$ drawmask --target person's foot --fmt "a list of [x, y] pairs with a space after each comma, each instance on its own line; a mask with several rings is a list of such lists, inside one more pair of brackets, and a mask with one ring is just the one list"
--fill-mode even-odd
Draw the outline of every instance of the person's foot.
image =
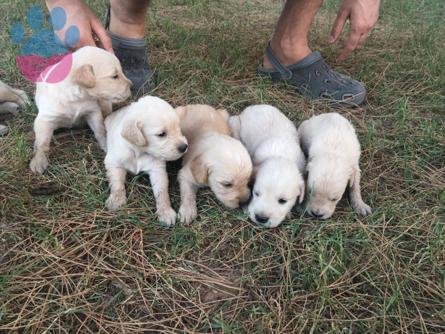
[[133, 84], [131, 88], [133, 95], [143, 95], [151, 91], [155, 86], [155, 77], [149, 66], [147, 59], [148, 51], [146, 43], [144, 38], [131, 38], [119, 35], [110, 31], [110, 7], [106, 18], [105, 26], [112, 41], [113, 49], [118, 59], [120, 60], [124, 73]]
[[[364, 100], [366, 94], [366, 90], [364, 84], [348, 76], [333, 71], [324, 61], [319, 52], [310, 52], [298, 61], [292, 64], [285, 66], [286, 62], [281, 62], [274, 53], [269, 44], [265, 51], [266, 60], [264, 61], [263, 66], [258, 66], [258, 73], [263, 76], [267, 76], [276, 82], [283, 81], [296, 88], [300, 93], [309, 98], [347, 106], [356, 106], [361, 104]], [[272, 65], [270, 69], [268, 65]]]

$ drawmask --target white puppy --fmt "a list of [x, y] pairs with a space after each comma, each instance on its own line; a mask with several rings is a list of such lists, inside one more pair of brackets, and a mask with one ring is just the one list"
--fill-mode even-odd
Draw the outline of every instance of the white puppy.
[[363, 202], [360, 189], [360, 171], [359, 167], [360, 145], [354, 129], [350, 122], [345, 118], [337, 113], [328, 113], [315, 116], [303, 122], [298, 129], [301, 145], [308, 157], [307, 172], [307, 183], [308, 193], [310, 197], [308, 211], [312, 216], [323, 219], [331, 217], [348, 184], [350, 188], [349, 194], [352, 206], [358, 214], [365, 215], [371, 213], [371, 208]]
[[229, 121], [234, 137], [240, 139], [247, 149], [252, 159], [254, 167], [255, 181], [253, 188], [253, 196], [248, 208], [250, 219], [258, 225], [271, 228], [279, 225], [287, 216], [298, 199], [299, 204], [303, 201], [305, 192], [305, 184], [302, 176], [305, 166], [305, 160], [304, 155], [299, 146], [297, 130], [293, 123], [275, 107], [268, 105], [255, 105], [247, 108], [238, 116], [232, 116]]
[[[28, 97], [24, 91], [12, 88], [0, 81], [0, 114], [9, 113], [15, 115], [19, 112], [20, 108], [24, 106], [29, 103]], [[0, 135], [4, 135], [8, 132], [8, 128], [4, 125], [0, 125]]]
[[252, 170], [252, 162], [246, 149], [240, 141], [231, 137], [228, 122], [229, 115], [226, 110], [221, 109], [217, 110], [207, 105], [188, 105], [176, 109], [181, 121], [181, 128], [189, 143], [190, 147], [183, 159], [183, 166], [178, 175], [181, 194], [181, 204], [179, 212], [180, 218], [183, 223], [189, 223], [197, 217], [196, 194], [198, 188], [209, 186], [221, 203], [230, 208], [235, 208], [250, 198], [250, 192], [248, 186]]
[[125, 182], [127, 171], [136, 174], [143, 172], [148, 173], [150, 178], [156, 203], [157, 212], [159, 221], [168, 225], [174, 224], [176, 220], [176, 214], [171, 206], [168, 191], [168, 176], [166, 170], [166, 161], [178, 160], [186, 151], [188, 146], [186, 138], [181, 134], [179, 119], [173, 107], [165, 101], [159, 98], [147, 95], [136, 102], [113, 113], [106, 118], [105, 123], [107, 134], [107, 154], [105, 158], [105, 165], [111, 189], [110, 195], [106, 202], [108, 210], [116, 210], [126, 203]]
[[80, 49], [72, 54], [73, 60], [71, 71], [65, 79], [58, 83], [47, 83], [43, 82], [37, 83], [35, 99], [38, 109], [38, 114], [34, 123], [34, 130], [36, 138], [34, 147], [35, 153], [30, 165], [31, 170], [36, 173], [43, 173], [49, 164], [47, 156], [53, 131], [60, 128], [68, 128], [81, 124], [85, 121], [92, 130], [101, 148], [106, 150], [106, 134], [104, 126], [103, 116], [111, 112], [111, 104], [123, 101], [129, 97], [131, 83], [124, 75], [119, 61], [116, 56], [100, 48], [87, 46]]

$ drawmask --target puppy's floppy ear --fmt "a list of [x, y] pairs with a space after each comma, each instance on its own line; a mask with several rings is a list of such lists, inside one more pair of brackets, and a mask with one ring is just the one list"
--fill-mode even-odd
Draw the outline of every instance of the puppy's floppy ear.
[[138, 121], [130, 120], [126, 122], [125, 122], [122, 129], [121, 134], [121, 136], [131, 143], [138, 146], [147, 146], [148, 142], [142, 131], [142, 126]]
[[208, 168], [203, 160], [202, 156], [200, 155], [199, 155], [192, 160], [190, 164], [190, 168], [193, 176], [195, 179], [197, 183], [203, 184], [207, 184], [208, 182], [208, 176], [209, 172]]
[[73, 74], [73, 82], [76, 84], [81, 86], [85, 88], [91, 88], [95, 87], [96, 83], [96, 79], [92, 65], [88, 64], [85, 64], [75, 70]]

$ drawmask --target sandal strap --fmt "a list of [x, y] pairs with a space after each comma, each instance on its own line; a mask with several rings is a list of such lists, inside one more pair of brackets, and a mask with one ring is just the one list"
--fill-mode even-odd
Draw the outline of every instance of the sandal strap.
[[269, 42], [265, 50], [265, 54], [269, 61], [276, 70], [280, 73], [283, 78], [283, 79], [288, 80], [292, 77], [293, 73], [286, 67], [282, 64], [281, 63], [275, 55], [271, 47]]

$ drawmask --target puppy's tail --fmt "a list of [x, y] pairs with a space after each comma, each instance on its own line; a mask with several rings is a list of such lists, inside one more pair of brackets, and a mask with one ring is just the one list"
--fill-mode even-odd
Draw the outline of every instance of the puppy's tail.
[[239, 116], [230, 116], [228, 120], [230, 129], [231, 129], [232, 136], [237, 139], [240, 139], [241, 124], [241, 120]]

